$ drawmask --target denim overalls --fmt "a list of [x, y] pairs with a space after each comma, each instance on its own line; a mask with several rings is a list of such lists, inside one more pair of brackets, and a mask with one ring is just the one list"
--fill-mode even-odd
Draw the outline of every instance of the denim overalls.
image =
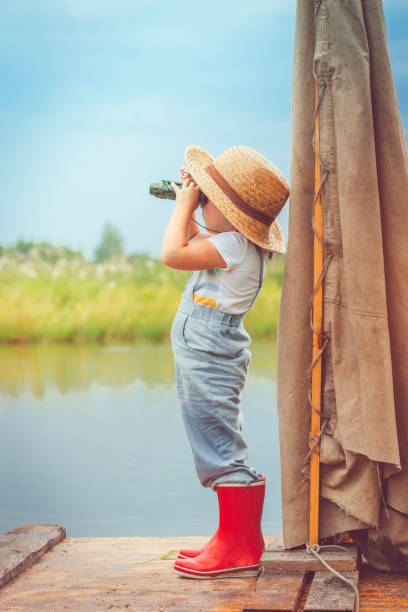
[[192, 296], [195, 276], [193, 272], [186, 286], [171, 331], [171, 338], [174, 355], [178, 396], [186, 432], [192, 449], [195, 467], [201, 484], [206, 487], [214, 487], [223, 482], [239, 482], [249, 484], [259, 479], [256, 471], [246, 465], [247, 447], [242, 435], [242, 415], [240, 409], [240, 394], [245, 383], [251, 354], [248, 348], [251, 339], [243, 324], [243, 319], [254, 303], [262, 286], [264, 273], [264, 256], [262, 250], [255, 244], [259, 256], [260, 272], [258, 289], [247, 311], [238, 315], [229, 314], [195, 302]]

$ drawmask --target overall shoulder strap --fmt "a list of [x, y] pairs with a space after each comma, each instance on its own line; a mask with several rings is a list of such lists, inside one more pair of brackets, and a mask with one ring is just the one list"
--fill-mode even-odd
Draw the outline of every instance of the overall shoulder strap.
[[262, 287], [264, 276], [264, 271], [265, 263], [263, 250], [259, 246], [254, 243], [252, 243], [255, 247], [258, 255], [260, 267], [259, 280], [258, 287], [256, 292], [248, 309], [249, 310], [251, 309], [258, 296], [260, 291]]

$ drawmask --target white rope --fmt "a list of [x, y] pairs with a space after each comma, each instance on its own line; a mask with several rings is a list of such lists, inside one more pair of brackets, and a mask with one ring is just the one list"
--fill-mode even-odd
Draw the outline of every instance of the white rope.
[[316, 544], [312, 545], [306, 544], [306, 549], [307, 553], [313, 555], [334, 575], [341, 580], [349, 585], [354, 591], [356, 599], [355, 600], [355, 612], [359, 612], [359, 594], [357, 586], [351, 581], [331, 567], [323, 557], [319, 554], [322, 549], [326, 549], [333, 548], [340, 549], [348, 552], [348, 549], [342, 546], [338, 545], [322, 545]]

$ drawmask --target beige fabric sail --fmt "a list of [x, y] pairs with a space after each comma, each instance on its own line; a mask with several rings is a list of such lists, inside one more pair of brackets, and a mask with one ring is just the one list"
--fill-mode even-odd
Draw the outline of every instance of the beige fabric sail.
[[309, 323], [310, 303], [313, 284], [313, 250], [312, 207], [314, 192], [314, 153], [312, 145], [315, 74], [318, 82], [321, 169], [324, 182], [322, 190], [325, 275], [323, 281], [323, 334], [329, 339], [323, 354], [323, 375], [321, 461], [320, 538], [348, 530], [362, 529], [360, 541], [376, 567], [392, 567], [390, 559], [395, 552], [400, 568], [408, 569], [408, 177], [407, 156], [392, 74], [381, 0], [298, 0], [294, 57], [289, 232], [278, 333], [278, 401], [281, 453], [284, 546], [293, 547], [308, 542], [308, 467], [304, 460], [309, 450], [310, 406], [308, 398], [309, 374], [312, 358], [312, 336]]

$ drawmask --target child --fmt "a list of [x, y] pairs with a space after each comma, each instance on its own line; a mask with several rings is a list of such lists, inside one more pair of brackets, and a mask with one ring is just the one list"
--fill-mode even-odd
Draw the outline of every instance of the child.
[[[219, 507], [219, 528], [209, 542], [199, 550], [181, 550], [175, 565], [176, 572], [191, 578], [215, 578], [256, 575], [264, 546], [261, 528], [261, 521], [265, 488], [265, 478], [246, 465], [247, 448], [242, 435], [240, 393], [245, 383], [250, 356], [250, 338], [243, 326], [243, 319], [254, 303], [262, 286], [265, 258], [268, 253], [284, 252], [284, 237], [276, 218], [290, 193], [281, 172], [265, 157], [247, 146], [232, 146], [215, 159], [200, 147], [188, 146], [185, 153], [186, 170], [182, 189], [171, 183], [176, 195], [176, 204], [163, 238], [162, 257], [164, 263], [173, 268], [193, 271], [187, 284], [171, 330], [171, 337], [175, 361], [177, 389], [184, 423], [192, 449], [196, 471], [203, 486], [212, 488], [217, 492]], [[200, 189], [208, 198], [202, 209], [207, 233], [200, 233], [194, 215], [199, 203]]]

